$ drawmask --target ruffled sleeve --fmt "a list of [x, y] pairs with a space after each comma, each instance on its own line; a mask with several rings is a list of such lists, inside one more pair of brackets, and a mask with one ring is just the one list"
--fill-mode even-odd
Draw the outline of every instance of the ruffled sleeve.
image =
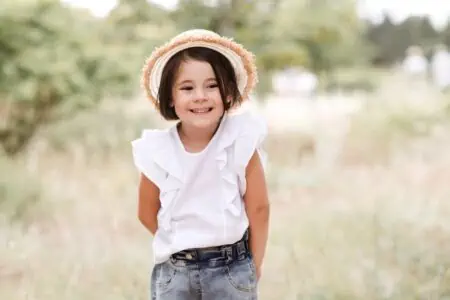
[[240, 194], [244, 196], [246, 189], [246, 169], [249, 162], [254, 153], [257, 152], [259, 156], [262, 165], [265, 170], [267, 162], [267, 155], [263, 148], [263, 143], [265, 140], [268, 132], [265, 120], [259, 115], [248, 112], [242, 115], [238, 116], [239, 118], [235, 120], [235, 126], [239, 126], [239, 132], [234, 143], [234, 161], [235, 167], [238, 177]]
[[267, 158], [266, 153], [263, 148], [263, 143], [267, 135], [267, 126], [265, 120], [259, 115], [248, 113], [247, 116], [239, 116], [240, 118], [235, 121], [235, 125], [240, 127], [239, 133], [235, 141], [234, 155], [237, 171], [245, 171], [248, 164], [255, 151], [258, 153], [263, 167], [265, 167]]
[[131, 142], [132, 146], [132, 151], [134, 163], [137, 169], [143, 174], [150, 180], [159, 187], [161, 187], [163, 183], [166, 176], [167, 171], [163, 169], [156, 163], [155, 157], [155, 153], [159, 143], [157, 142], [161, 140], [161, 132], [154, 130], [144, 130], [141, 137]]
[[131, 142], [134, 163], [138, 170], [142, 173], [160, 189], [160, 196], [161, 208], [158, 214], [158, 224], [164, 231], [171, 231], [171, 209], [175, 204], [180, 190], [183, 185], [183, 173], [174, 149], [169, 130], [144, 130], [141, 137]]
[[226, 206], [231, 213], [236, 216], [242, 212], [242, 204], [240, 200], [246, 191], [246, 168], [251, 158], [256, 150], [259, 155], [263, 168], [266, 164], [266, 155], [263, 149], [263, 143], [267, 135], [267, 126], [265, 120], [260, 116], [249, 111], [234, 115], [229, 115], [226, 121], [219, 144], [217, 158], [219, 168], [224, 184], [222, 194], [227, 204]]

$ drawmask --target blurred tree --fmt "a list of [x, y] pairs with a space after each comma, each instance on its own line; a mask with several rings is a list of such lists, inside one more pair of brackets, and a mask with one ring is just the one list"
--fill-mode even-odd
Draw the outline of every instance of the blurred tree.
[[171, 16], [176, 24], [178, 31], [181, 31], [196, 28], [202, 28], [211, 30], [223, 35], [228, 36], [243, 44], [256, 55], [260, 80], [262, 84], [258, 85], [258, 92], [262, 94], [270, 90], [269, 68], [273, 66], [274, 62], [266, 53], [268, 48], [266, 46], [269, 41], [267, 33], [272, 25], [273, 19], [272, 12], [277, 9], [278, 5], [283, 0], [209, 0], [179, 0], [177, 9], [172, 12]]
[[289, 59], [294, 63], [306, 66], [317, 73], [326, 72], [338, 66], [355, 64], [364, 60], [365, 46], [361, 38], [363, 30], [363, 23], [358, 19], [355, 0], [342, 0], [338, 1], [322, 0], [313, 1], [305, 0], [282, 0], [279, 9], [273, 12], [273, 26], [269, 33], [271, 42], [269, 46], [276, 49], [276, 45], [290, 45], [290, 51], [284, 52], [284, 56], [293, 57]]
[[213, 28], [213, 20], [217, 19], [218, 12], [216, 7], [208, 5], [204, 1], [200, 0], [179, 0], [178, 4], [177, 9], [172, 12], [171, 17], [176, 23], [178, 31], [182, 31], [197, 28], [213, 30], [217, 30], [217, 28]]
[[450, 18], [449, 18], [446, 25], [442, 30], [440, 34], [440, 37], [441, 43], [446, 44], [449, 48], [450, 46]]
[[116, 62], [113, 56], [99, 38], [100, 32], [99, 20], [94, 18], [85, 11], [65, 7], [57, 0], [18, 0], [3, 2], [0, 14], [0, 145], [7, 154], [12, 155], [17, 153], [25, 147], [41, 125], [60, 117], [70, 115], [80, 109], [90, 107], [101, 100], [106, 93], [111, 94], [122, 92], [130, 77]]
[[[269, 19], [269, 9], [276, 7], [281, 0], [248, 0], [244, 1], [240, 0], [217, 0], [213, 1], [209, 0], [179, 0], [177, 8], [172, 14], [172, 18], [177, 24], [178, 30], [186, 30], [194, 28], [202, 28], [211, 30], [223, 35], [230, 36], [239, 39], [239, 31], [248, 28], [252, 25], [261, 25], [261, 21]], [[256, 30], [253, 26], [252, 31], [253, 35], [262, 35], [261, 30]]]
[[129, 42], [144, 43], [149, 40], [151, 44], [155, 40], [159, 42], [167, 38], [165, 33], [170, 30], [169, 34], [173, 34], [173, 23], [168, 20], [169, 16], [169, 12], [157, 5], [145, 0], [120, 0], [114, 9], [111, 11], [106, 20], [107, 25], [111, 27], [108, 31], [108, 40], [122, 43], [125, 48]]
[[131, 82], [128, 83], [130, 88], [137, 92], [139, 86], [140, 72], [146, 57], [150, 54], [155, 47], [163, 43], [169, 38], [174, 35], [176, 29], [175, 24], [170, 18], [169, 12], [163, 8], [153, 3], [146, 0], [120, 0], [107, 17], [102, 25], [103, 40], [114, 53], [112, 56], [118, 58], [116, 62], [122, 68], [131, 76]]
[[393, 37], [396, 27], [391, 18], [388, 14], [384, 14], [383, 21], [379, 24], [369, 24], [367, 31], [366, 36], [369, 42], [373, 43], [376, 50], [374, 55], [371, 61], [376, 64], [384, 64], [388, 62], [392, 62], [394, 58], [397, 54], [393, 54], [391, 50], [391, 46], [393, 42]]
[[373, 58], [373, 64], [389, 65], [401, 61], [405, 57], [405, 53], [408, 48], [413, 45], [418, 45], [422, 47], [427, 55], [431, 54], [433, 48], [436, 44], [444, 42], [439, 31], [433, 27], [429, 17], [412, 16], [395, 25], [387, 14], [385, 16], [382, 23], [378, 24], [370, 24], [366, 34], [367, 40], [375, 46], [375, 55]]
[[428, 56], [431, 54], [432, 50], [439, 41], [439, 35], [438, 31], [434, 28], [428, 16], [423, 17], [419, 16], [412, 16], [397, 25], [397, 29], [393, 38], [395, 39], [396, 43], [396, 47], [393, 49], [398, 57], [403, 58], [405, 54], [407, 48], [413, 45], [417, 45], [421, 47], [426, 55]]
[[257, 58], [258, 66], [264, 85], [268, 84], [268, 80], [264, 80], [264, 76], [269, 75], [272, 70], [281, 69], [288, 66], [306, 66], [318, 73], [329, 70], [340, 65], [355, 64], [361, 61], [365, 54], [365, 47], [363, 43], [362, 34], [363, 25], [357, 17], [355, 1], [351, 0], [330, 1], [326, 0], [311, 1], [307, 0], [279, 0], [275, 1], [265, 0], [256, 1], [222, 0], [211, 1], [201, 0], [180, 0], [178, 8], [171, 14], [180, 31], [193, 28], [206, 28], [234, 38], [254, 52]]
[[439, 32], [433, 25], [431, 21], [429, 16], [426, 16], [417, 21], [418, 25], [416, 31], [417, 29], [417, 34], [418, 38], [417, 42], [428, 46], [426, 47], [429, 48], [438, 43], [440, 43], [439, 38], [440, 40]]

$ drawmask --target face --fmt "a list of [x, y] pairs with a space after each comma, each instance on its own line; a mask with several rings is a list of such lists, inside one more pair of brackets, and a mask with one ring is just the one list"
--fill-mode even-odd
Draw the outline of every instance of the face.
[[182, 124], [202, 129], [212, 128], [217, 126], [224, 112], [224, 108], [218, 84], [213, 70], [210, 64], [206, 62], [189, 59], [189, 60], [182, 62], [179, 68], [172, 91], [174, 109]]

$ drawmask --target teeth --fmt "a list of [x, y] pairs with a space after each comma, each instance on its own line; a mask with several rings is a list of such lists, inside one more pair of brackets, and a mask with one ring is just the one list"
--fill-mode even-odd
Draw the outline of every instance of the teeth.
[[205, 109], [193, 109], [192, 111], [195, 113], [205, 113], [209, 111], [209, 109], [207, 108], [203, 108]]

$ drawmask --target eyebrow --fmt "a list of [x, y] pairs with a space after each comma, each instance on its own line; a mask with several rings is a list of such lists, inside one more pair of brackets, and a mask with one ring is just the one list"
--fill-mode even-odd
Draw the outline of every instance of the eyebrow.
[[[183, 84], [192, 83], [194, 82], [191, 80], [184, 80], [176, 84], [179, 86]], [[212, 77], [207, 79], [205, 80], [207, 81], [217, 81], [217, 79]]]

